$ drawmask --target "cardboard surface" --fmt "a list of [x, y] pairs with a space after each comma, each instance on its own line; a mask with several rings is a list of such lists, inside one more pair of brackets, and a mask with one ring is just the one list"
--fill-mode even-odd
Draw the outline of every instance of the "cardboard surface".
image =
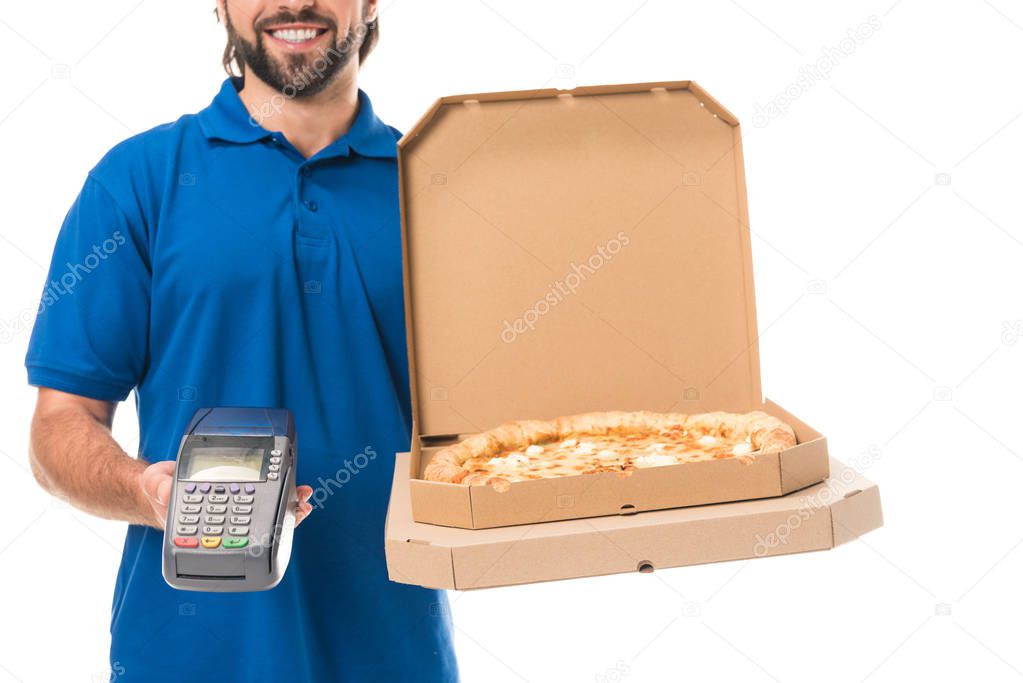
[[[827, 444], [820, 434], [762, 397], [746, 191], [738, 120], [693, 82], [681, 81], [442, 97], [398, 143], [408, 341], [414, 421], [411, 469], [415, 520], [465, 528], [482, 528], [777, 496], [823, 480], [828, 474]], [[796, 430], [800, 445], [783, 453], [757, 457], [752, 465], [726, 460], [635, 471], [631, 477], [604, 474], [513, 483], [507, 492], [420, 480], [423, 465], [439, 446], [512, 420], [553, 417], [599, 410], [648, 410], [660, 412], [747, 411], [762, 408], [789, 422]]]
[[883, 525], [879, 488], [857, 472], [833, 459], [831, 479], [800, 491], [775, 498], [640, 513], [628, 516], [609, 516], [479, 530], [458, 529], [413, 522], [409, 481], [409, 453], [397, 456], [392, 495], [388, 511], [385, 546], [389, 576], [393, 581], [430, 587], [465, 590], [725, 561], [833, 548]]
[[676, 82], [443, 97], [399, 142], [399, 168], [405, 250], [408, 329], [417, 433], [426, 437], [479, 432], [510, 420], [606, 410], [652, 410], [662, 412], [749, 411], [762, 402], [750, 244], [739, 123], [694, 83]]

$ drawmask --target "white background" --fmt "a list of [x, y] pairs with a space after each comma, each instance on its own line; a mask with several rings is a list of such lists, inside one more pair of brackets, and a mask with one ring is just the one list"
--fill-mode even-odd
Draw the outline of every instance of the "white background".
[[[382, 40], [360, 77], [381, 118], [404, 132], [440, 94], [693, 78], [743, 121], [765, 388], [769, 395], [828, 435], [832, 453], [848, 462], [875, 446], [881, 455], [865, 474], [881, 485], [887, 526], [863, 539], [829, 552], [451, 595], [463, 676], [467, 681], [858, 680], [1012, 680], [1023, 676], [1023, 650], [1019, 649], [1023, 526], [1020, 487], [1023, 470], [1018, 379], [1023, 368], [1021, 188], [1023, 9], [1008, 0], [945, 2], [911, 0], [826, 4], [657, 0], [609, 2], [517, 0], [389, 1], [383, 6]], [[22, 366], [31, 316], [56, 232], [88, 169], [118, 140], [207, 105], [221, 82], [222, 29], [213, 21], [213, 1], [117, 0], [94, 2], [6, 2], [0, 10], [0, 150], [0, 302], [3, 409], [0, 419], [0, 681], [105, 681], [110, 597], [124, 526], [87, 517], [40, 492], [27, 469], [27, 434], [33, 399]], [[754, 114], [872, 14], [881, 27], [833, 65], [830, 77], [799, 93], [784, 115], [754, 126]], [[137, 427], [131, 403], [123, 405], [114, 431], [127, 451], [135, 451]]]

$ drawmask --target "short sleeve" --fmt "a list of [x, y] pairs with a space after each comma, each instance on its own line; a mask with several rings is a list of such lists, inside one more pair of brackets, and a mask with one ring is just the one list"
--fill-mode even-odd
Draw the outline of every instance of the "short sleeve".
[[147, 360], [151, 274], [146, 227], [140, 214], [123, 211], [115, 197], [91, 173], [59, 230], [46, 282], [43, 288], [26, 358], [29, 384], [107, 401], [123, 401], [143, 377]]

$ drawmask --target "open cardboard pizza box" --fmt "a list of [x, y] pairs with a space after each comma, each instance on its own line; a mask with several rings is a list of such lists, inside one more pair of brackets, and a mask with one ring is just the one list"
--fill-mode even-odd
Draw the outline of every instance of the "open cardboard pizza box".
[[390, 580], [433, 588], [465, 590], [638, 571], [830, 549], [853, 540], [883, 524], [879, 488], [852, 468], [832, 460], [832, 474], [826, 481], [781, 497], [621, 515], [476, 530], [461, 529], [414, 522], [408, 453], [398, 455], [386, 527], [385, 553]]
[[[398, 153], [405, 269], [405, 292], [414, 428], [407, 483], [412, 520], [471, 530], [782, 496], [820, 482], [829, 475], [825, 437], [762, 395], [752, 265], [740, 129], [737, 119], [695, 84], [684, 81], [442, 97], [400, 141]], [[446, 444], [509, 421], [608, 410], [645, 410], [661, 412], [749, 411], [757, 409], [773, 414], [794, 427], [799, 445], [779, 453], [756, 456], [751, 464], [728, 459], [635, 470], [628, 478], [612, 473], [515, 482], [506, 490], [427, 481], [420, 476], [430, 457]]]

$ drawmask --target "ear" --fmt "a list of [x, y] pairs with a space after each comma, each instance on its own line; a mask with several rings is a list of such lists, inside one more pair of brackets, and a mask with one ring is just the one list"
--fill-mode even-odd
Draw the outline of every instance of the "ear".
[[364, 22], [368, 24], [376, 20], [378, 12], [378, 0], [365, 0], [365, 5], [363, 11]]
[[215, 11], [219, 22], [222, 23], [225, 21], [226, 13], [226, 7], [225, 9], [226, 0], [217, 0], [216, 7]]

